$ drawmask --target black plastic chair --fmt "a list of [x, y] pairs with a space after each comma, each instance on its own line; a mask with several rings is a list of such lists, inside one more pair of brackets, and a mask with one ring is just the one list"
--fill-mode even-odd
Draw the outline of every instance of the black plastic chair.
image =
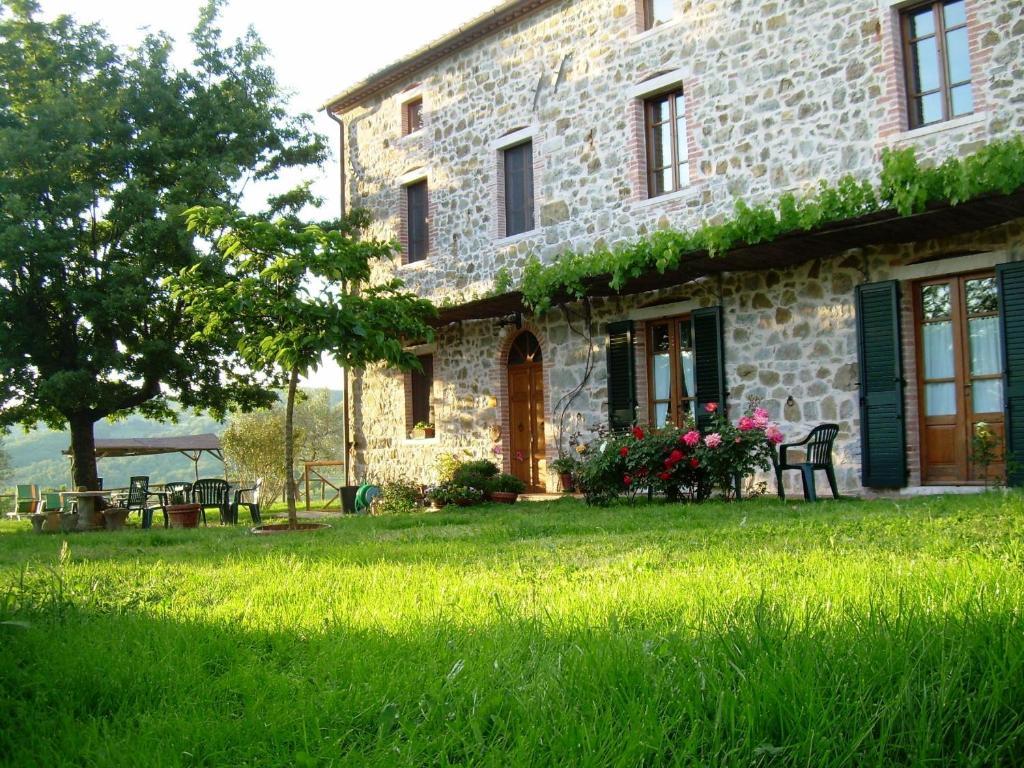
[[[822, 424], [813, 428], [809, 434], [802, 441], [780, 445], [778, 459], [773, 458], [779, 499], [786, 500], [782, 478], [783, 471], [796, 470], [801, 472], [805, 501], [817, 501], [814, 474], [815, 470], [824, 470], [834, 498], [839, 498], [832, 457], [833, 445], [839, 431], [838, 424]], [[787, 449], [801, 447], [805, 450], [804, 460], [790, 463], [787, 458]]]
[[139, 511], [143, 528], [151, 528], [152, 510], [149, 504], [149, 476], [132, 476], [130, 480], [129, 489], [127, 495], [121, 499], [118, 505], [122, 508], [127, 509], [129, 514], [134, 511]]
[[[240, 487], [235, 490], [230, 512], [230, 522], [235, 525], [238, 521], [239, 507], [247, 507], [253, 524], [261, 524], [260, 499], [263, 482], [262, 478], [259, 478], [252, 487]], [[249, 494], [249, 501], [243, 501], [241, 497], [245, 494]]]
[[197, 504], [201, 507], [201, 512], [204, 525], [207, 525], [206, 508], [217, 508], [221, 515], [222, 524], [230, 522], [229, 485], [228, 481], [217, 479], [199, 479], [192, 486], [192, 503]]

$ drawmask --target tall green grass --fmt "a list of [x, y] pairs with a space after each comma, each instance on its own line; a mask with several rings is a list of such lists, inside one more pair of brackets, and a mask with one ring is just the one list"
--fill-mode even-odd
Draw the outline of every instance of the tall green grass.
[[7, 765], [594, 766], [745, 766], [1020, 765], [1024, 755], [1024, 512], [1020, 495], [991, 494], [906, 502], [618, 507], [592, 511], [572, 501], [371, 519], [336, 519], [328, 532], [264, 539], [230, 528], [40, 537], [9, 524], [0, 527], [0, 622], [0, 692], [0, 761]]

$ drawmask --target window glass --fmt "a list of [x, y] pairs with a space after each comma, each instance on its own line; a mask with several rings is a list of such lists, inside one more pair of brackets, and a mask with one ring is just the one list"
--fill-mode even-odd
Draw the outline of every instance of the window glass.
[[974, 318], [969, 320], [969, 334], [971, 358], [971, 375], [991, 375], [1001, 373], [1001, 334], [998, 316]]
[[411, 430], [417, 423], [433, 423], [433, 418], [431, 404], [431, 391], [433, 383], [433, 355], [425, 355], [418, 358], [423, 371], [411, 371], [411, 385], [409, 395], [412, 401], [411, 415], [413, 423], [408, 426]]
[[943, 10], [944, 16], [944, 22], [947, 29], [966, 24], [966, 12], [964, 0], [957, 0], [953, 2], [946, 3]]
[[973, 413], [1002, 413], [1004, 408], [1003, 395], [1003, 383], [1001, 379], [992, 379], [988, 380], [980, 380], [973, 383]]
[[972, 315], [998, 312], [998, 292], [995, 277], [990, 277], [966, 281], [967, 312]]
[[669, 21], [674, 17], [674, 0], [645, 0], [645, 27], [649, 29]]
[[407, 258], [408, 262], [420, 261], [426, 258], [429, 248], [428, 211], [428, 190], [426, 180], [406, 187], [407, 201]]
[[925, 285], [921, 292], [923, 315], [924, 319], [928, 320], [949, 317], [951, 312], [950, 288], [948, 284]]
[[926, 400], [926, 416], [952, 416], [957, 414], [956, 401], [956, 386], [954, 382], [927, 384], [925, 388]]
[[510, 236], [534, 229], [533, 157], [532, 152], [532, 142], [529, 141], [505, 150], [503, 154], [504, 169], [505, 215], [505, 236]]
[[962, 0], [954, 2], [931, 2], [914, 7], [904, 12], [902, 24], [904, 38], [910, 129], [973, 113], [974, 101], [971, 83], [970, 49], [965, 4]]
[[685, 100], [682, 90], [651, 98], [646, 101], [647, 170], [648, 196], [652, 197], [679, 190], [689, 183], [688, 142], [685, 114]]

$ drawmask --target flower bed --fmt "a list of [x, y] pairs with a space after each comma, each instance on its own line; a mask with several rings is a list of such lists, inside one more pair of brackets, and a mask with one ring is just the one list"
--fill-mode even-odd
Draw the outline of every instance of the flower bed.
[[692, 419], [683, 429], [672, 426], [646, 430], [638, 426], [624, 434], [607, 436], [587, 446], [579, 470], [579, 480], [587, 503], [601, 505], [624, 494], [632, 500], [640, 492], [650, 490], [671, 500], [704, 501], [717, 489], [727, 497], [733, 494], [735, 480], [772, 467], [773, 446], [782, 442], [783, 436], [777, 425], [770, 421], [767, 411], [752, 404], [744, 415], [733, 425], [715, 403], [706, 405], [707, 415], [700, 430]]

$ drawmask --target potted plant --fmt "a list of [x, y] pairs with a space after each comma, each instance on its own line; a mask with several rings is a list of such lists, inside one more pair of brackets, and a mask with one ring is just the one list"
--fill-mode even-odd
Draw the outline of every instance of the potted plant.
[[197, 528], [201, 509], [199, 504], [188, 503], [184, 491], [174, 491], [169, 496], [168, 503], [165, 509], [171, 528]]
[[419, 421], [414, 426], [412, 432], [412, 438], [417, 440], [434, 438], [435, 434], [435, 426], [432, 422]]
[[484, 501], [486, 493], [482, 490], [471, 486], [451, 485], [450, 490], [453, 501], [456, 505], [466, 507], [476, 505]]
[[573, 492], [575, 488], [574, 476], [579, 463], [570, 457], [563, 455], [553, 461], [551, 465], [554, 470], [559, 476], [561, 486], [563, 491], [569, 493]]
[[501, 503], [512, 504], [517, 500], [519, 494], [525, 490], [526, 486], [522, 480], [510, 474], [503, 473], [490, 478], [487, 485], [489, 498], [493, 501]]

